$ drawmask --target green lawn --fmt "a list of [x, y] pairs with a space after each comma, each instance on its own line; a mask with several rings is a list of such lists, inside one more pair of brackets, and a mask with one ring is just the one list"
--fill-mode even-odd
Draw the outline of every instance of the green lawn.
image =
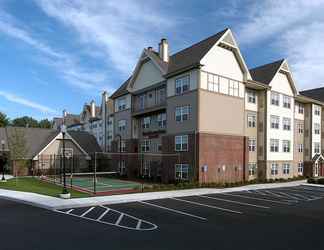
[[[62, 187], [49, 183], [40, 180], [36, 178], [30, 177], [22, 177], [15, 179], [11, 179], [4, 183], [0, 182], [0, 187], [1, 189], [5, 189], [19, 191], [29, 192], [41, 194], [56, 197], [60, 196], [59, 195], [62, 191]], [[73, 190], [69, 190], [72, 198], [79, 198], [88, 197], [91, 195], [84, 193]]]

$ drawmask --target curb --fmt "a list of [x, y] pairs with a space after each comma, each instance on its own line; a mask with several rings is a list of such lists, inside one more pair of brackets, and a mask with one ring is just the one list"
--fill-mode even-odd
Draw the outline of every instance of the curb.
[[324, 185], [320, 184], [316, 184], [307, 183], [303, 184], [302, 185], [302, 186], [306, 186], [315, 187], [323, 188], [324, 190]]

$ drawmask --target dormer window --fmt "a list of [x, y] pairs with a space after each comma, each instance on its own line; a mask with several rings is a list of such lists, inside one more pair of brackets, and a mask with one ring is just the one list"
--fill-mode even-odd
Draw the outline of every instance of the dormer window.
[[289, 96], [285, 96], [284, 94], [283, 99], [283, 107], [290, 109], [291, 107], [291, 98]]

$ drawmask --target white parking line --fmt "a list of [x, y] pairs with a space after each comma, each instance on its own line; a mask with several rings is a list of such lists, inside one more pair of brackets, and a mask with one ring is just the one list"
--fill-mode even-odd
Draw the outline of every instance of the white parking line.
[[288, 198], [292, 199], [296, 201], [303, 201], [303, 199], [298, 198], [291, 194], [289, 194], [282, 192], [277, 192], [280, 194], [284, 195]]
[[203, 220], [207, 220], [208, 219], [195, 215], [191, 214], [181, 211], [177, 210], [162, 206], [150, 203], [149, 202], [139, 201], [139, 203], [146, 205], [151, 206], [162, 209], [170, 211], [176, 213], [184, 215], [191, 217], [196, 218]]
[[106, 207], [102, 206], [99, 206], [106, 209], [97, 219], [97, 221], [99, 221], [108, 213], [110, 209]]
[[79, 216], [82, 217], [83, 217], [94, 209], [96, 207], [92, 207], [89, 209], [81, 215]]
[[142, 223], [142, 220], [138, 220], [138, 222], [136, 226], [136, 229], [139, 229]]
[[71, 209], [67, 211], [66, 214], [70, 214], [74, 209]]
[[177, 198], [170, 198], [170, 199], [179, 201], [184, 202], [191, 204], [198, 205], [198, 206], [202, 206], [215, 209], [227, 212], [238, 214], [242, 214], [242, 212], [228, 209], [215, 206], [204, 204], [196, 202], [186, 200]]
[[209, 196], [205, 195], [200, 195], [202, 196], [198, 196], [200, 197], [216, 200], [232, 203], [242, 205], [250, 206], [260, 208], [268, 209], [271, 207], [269, 207], [258, 205], [242, 202], [241, 202], [230, 200], [219, 198]]
[[316, 189], [312, 188], [304, 187], [300, 187], [301, 189], [310, 191], [324, 194], [324, 190], [320, 190], [315, 188]]
[[282, 198], [286, 198], [286, 197], [273, 192], [268, 190], [266, 190], [264, 191], [271, 195], [275, 197]]
[[115, 225], [119, 225], [121, 221], [124, 216], [124, 215], [125, 214], [121, 213], [115, 224]]
[[232, 194], [226, 193], [220, 193], [223, 195], [237, 197], [249, 199], [264, 201], [275, 203], [286, 205], [290, 205], [290, 203], [288, 202], [283, 202], [274, 200], [259, 198], [255, 197], [251, 197], [243, 195]]

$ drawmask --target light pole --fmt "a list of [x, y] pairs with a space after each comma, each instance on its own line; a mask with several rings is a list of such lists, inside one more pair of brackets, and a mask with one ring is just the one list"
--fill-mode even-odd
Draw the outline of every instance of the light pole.
[[3, 140], [1, 140], [2, 152], [2, 177], [1, 181], [4, 182], [6, 182], [5, 175], [4, 176], [5, 168], [5, 161], [6, 163], [5, 158], [5, 141]]
[[65, 141], [66, 127], [64, 124], [61, 126], [62, 140], [62, 152], [63, 158], [62, 162], [63, 168], [63, 190], [61, 195], [60, 193], [60, 197], [63, 198], [67, 199], [70, 198], [70, 194], [67, 189], [66, 186], [66, 178], [65, 155]]

